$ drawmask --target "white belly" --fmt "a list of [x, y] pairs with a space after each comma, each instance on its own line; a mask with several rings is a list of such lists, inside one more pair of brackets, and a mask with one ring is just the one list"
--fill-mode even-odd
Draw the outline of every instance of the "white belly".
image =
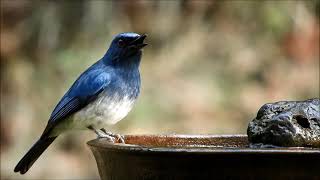
[[59, 134], [64, 131], [74, 129], [87, 129], [88, 126], [92, 126], [97, 129], [105, 127], [109, 125], [113, 125], [125, 117], [133, 107], [135, 100], [130, 98], [126, 96], [122, 97], [117, 96], [109, 97], [102, 93], [96, 100], [89, 104], [85, 107], [68, 118], [61, 123], [55, 128], [56, 132], [55, 134]]

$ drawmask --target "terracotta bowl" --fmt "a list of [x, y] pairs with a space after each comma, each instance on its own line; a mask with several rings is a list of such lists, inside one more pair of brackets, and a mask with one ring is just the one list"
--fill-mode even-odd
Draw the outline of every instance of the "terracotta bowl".
[[143, 179], [201, 179], [282, 179], [320, 179], [320, 149], [304, 148], [249, 148], [248, 140], [246, 135], [146, 135], [124, 135], [125, 143], [110, 143], [103, 139], [96, 139], [88, 142], [96, 160], [100, 176], [102, 180]]

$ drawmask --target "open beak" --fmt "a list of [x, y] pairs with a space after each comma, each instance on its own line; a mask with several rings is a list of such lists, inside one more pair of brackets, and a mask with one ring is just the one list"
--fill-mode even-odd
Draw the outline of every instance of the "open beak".
[[143, 42], [144, 40], [147, 36], [148, 35], [144, 34], [140, 36], [136, 39], [132, 41], [129, 45], [129, 46], [134, 47], [138, 49], [141, 49], [147, 45], [149, 44]]

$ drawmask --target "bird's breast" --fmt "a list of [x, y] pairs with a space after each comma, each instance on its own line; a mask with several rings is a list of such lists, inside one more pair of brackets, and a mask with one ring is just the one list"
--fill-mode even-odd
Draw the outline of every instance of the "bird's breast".
[[73, 115], [72, 119], [76, 125], [75, 127], [79, 127], [80, 129], [85, 128], [90, 125], [97, 128], [101, 128], [110, 125], [115, 124], [126, 116], [132, 108], [137, 97], [122, 94], [118, 93], [111, 94], [105, 91], [99, 95], [97, 99]]

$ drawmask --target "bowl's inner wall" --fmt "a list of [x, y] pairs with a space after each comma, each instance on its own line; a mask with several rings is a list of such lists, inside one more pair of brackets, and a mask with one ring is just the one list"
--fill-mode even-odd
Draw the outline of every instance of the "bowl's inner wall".
[[188, 135], [125, 135], [124, 138], [126, 144], [130, 144], [143, 146], [158, 147], [224, 147], [243, 148], [248, 147], [248, 140], [246, 135], [233, 135], [227, 136], [229, 135], [222, 136], [196, 135], [192, 136]]

